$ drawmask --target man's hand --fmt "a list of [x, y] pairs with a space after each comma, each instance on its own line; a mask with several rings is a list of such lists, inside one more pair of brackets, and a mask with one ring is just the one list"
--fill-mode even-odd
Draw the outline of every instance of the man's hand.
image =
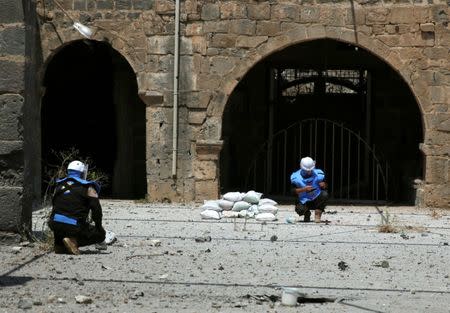
[[326, 182], [320, 182], [319, 185], [321, 189], [326, 189], [327, 187], [327, 186]]
[[310, 185], [306, 186], [302, 188], [296, 188], [295, 190], [296, 194], [298, 194], [306, 192], [310, 192], [314, 190], [315, 188], [312, 186], [308, 186]]

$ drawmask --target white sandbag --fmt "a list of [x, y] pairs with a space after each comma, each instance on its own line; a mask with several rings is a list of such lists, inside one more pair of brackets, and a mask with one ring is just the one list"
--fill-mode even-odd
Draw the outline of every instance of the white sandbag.
[[254, 192], [256, 191], [251, 190], [246, 193], [242, 200], [252, 204], [258, 204], [259, 201], [262, 195], [262, 193]]
[[252, 214], [256, 215], [260, 213], [258, 209], [258, 206], [257, 205], [253, 205], [247, 210], [250, 213], [254, 213]]
[[199, 208], [203, 210], [212, 210], [220, 212], [223, 210], [219, 205], [217, 200], [205, 200], [203, 205]]
[[275, 215], [271, 213], [261, 213], [257, 215], [256, 215], [255, 219], [258, 221], [275, 221], [276, 219]]
[[279, 209], [275, 206], [270, 204], [265, 204], [257, 207], [260, 213], [268, 213], [277, 214], [278, 210]]
[[200, 213], [202, 219], [213, 219], [218, 220], [222, 217], [220, 217], [220, 213], [214, 210], [205, 210]]
[[277, 205], [278, 203], [275, 201], [271, 199], [267, 198], [262, 198], [264, 199], [260, 199], [258, 203], [258, 205], [269, 204], [273, 205]]
[[243, 210], [239, 212], [238, 211], [238, 216], [241, 218], [245, 218], [247, 216], [248, 212], [247, 210]]
[[222, 198], [229, 201], [233, 202], [237, 202], [242, 200], [243, 197], [241, 193], [239, 192], [229, 192], [225, 194], [224, 194]]
[[227, 218], [238, 218], [239, 216], [239, 212], [229, 211], [223, 211], [223, 213], [222, 217]]
[[252, 218], [256, 215], [254, 214], [256, 213], [252, 212], [247, 211], [247, 216], [245, 217], [250, 218]]
[[219, 206], [224, 210], [227, 211], [231, 210], [234, 204], [234, 202], [228, 200], [222, 199], [221, 199], [217, 201]]
[[244, 201], [239, 201], [235, 203], [234, 204], [232, 208], [233, 211], [237, 211], [238, 212], [243, 210], [247, 210], [251, 205], [248, 203]]

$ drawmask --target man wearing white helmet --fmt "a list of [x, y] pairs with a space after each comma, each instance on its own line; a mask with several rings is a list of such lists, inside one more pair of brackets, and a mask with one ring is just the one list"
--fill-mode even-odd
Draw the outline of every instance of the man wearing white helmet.
[[[98, 197], [100, 191], [100, 187], [96, 182], [86, 180], [87, 174], [87, 165], [79, 161], [73, 161], [67, 166], [68, 173], [67, 177], [57, 180], [57, 185], [52, 202], [53, 206], [49, 221], [49, 226], [54, 233], [54, 247], [56, 253], [61, 253], [80, 254], [78, 247], [93, 244], [100, 243], [105, 240], [105, 231], [102, 225], [102, 209]], [[86, 221], [91, 210], [95, 227]]]
[[291, 175], [291, 182], [293, 191], [297, 197], [295, 208], [296, 212], [301, 216], [304, 215], [304, 221], [309, 223], [311, 214], [310, 210], [315, 210], [315, 223], [321, 223], [321, 216], [325, 208], [328, 197], [326, 190], [325, 175], [323, 171], [315, 168], [315, 161], [310, 157], [303, 157], [300, 162], [300, 169]]

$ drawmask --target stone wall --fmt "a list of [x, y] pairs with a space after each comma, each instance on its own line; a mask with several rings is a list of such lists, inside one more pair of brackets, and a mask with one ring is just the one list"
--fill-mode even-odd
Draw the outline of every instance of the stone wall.
[[21, 223], [23, 186], [24, 156], [23, 148], [24, 142], [22, 121], [24, 101], [24, 81], [25, 59], [25, 28], [23, 10], [21, 1], [9, 0], [0, 0], [0, 51], [0, 205], [1, 209], [0, 220], [0, 230], [13, 230], [18, 228]]
[[[218, 161], [222, 143], [221, 138], [222, 116], [227, 100], [242, 77], [264, 57], [294, 44], [314, 39], [329, 38], [354, 44], [369, 51], [393, 67], [406, 82], [415, 96], [422, 112], [425, 138], [421, 148], [426, 156], [426, 174], [423, 194], [425, 205], [449, 207], [450, 195], [450, 126], [449, 99], [450, 89], [449, 60], [450, 32], [448, 22], [450, 13], [448, 2], [439, 0], [371, 1], [357, 0], [353, 2], [336, 0], [232, 1], [182, 0], [181, 19], [180, 125], [177, 178], [171, 178], [172, 132], [172, 107], [174, 0], [60, 0], [72, 17], [96, 30], [93, 40], [109, 40], [113, 47], [124, 55], [136, 73], [141, 97], [147, 103], [147, 156], [148, 196], [150, 200], [191, 201], [217, 197], [219, 190], [219, 170]], [[82, 37], [71, 27], [71, 20], [49, 0], [41, 0], [37, 11], [40, 17], [43, 57], [48, 58], [61, 46]]]

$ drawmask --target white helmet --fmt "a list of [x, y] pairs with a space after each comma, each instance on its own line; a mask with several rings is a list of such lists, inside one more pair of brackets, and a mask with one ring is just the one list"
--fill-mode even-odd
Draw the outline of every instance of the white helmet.
[[310, 171], [314, 169], [315, 167], [315, 161], [310, 157], [305, 157], [301, 159], [300, 164], [301, 169], [305, 170], [306, 171]]
[[74, 170], [80, 172], [84, 172], [85, 168], [85, 164], [80, 161], [73, 161], [68, 165], [67, 170]]
[[73, 170], [82, 173], [82, 177], [83, 179], [87, 179], [88, 165], [80, 161], [73, 161], [68, 165], [67, 170]]

